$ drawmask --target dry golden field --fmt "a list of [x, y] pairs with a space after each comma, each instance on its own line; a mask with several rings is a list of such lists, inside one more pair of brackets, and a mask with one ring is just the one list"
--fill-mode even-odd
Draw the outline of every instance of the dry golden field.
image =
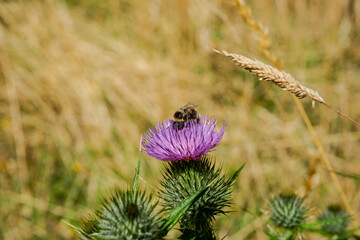
[[[159, 121], [171, 117], [175, 110], [190, 101], [198, 103], [200, 114], [213, 116], [228, 125], [222, 142], [211, 155], [225, 171], [232, 172], [246, 160], [246, 165], [236, 183], [233, 196], [234, 206], [231, 213], [217, 218], [216, 225], [220, 239], [267, 239], [263, 232], [265, 221], [249, 213], [264, 217], [269, 198], [275, 193], [290, 189], [303, 196], [307, 190], [306, 201], [310, 209], [309, 216], [315, 216], [329, 204], [348, 202], [354, 216], [353, 227], [360, 219], [360, 183], [352, 179], [337, 176], [338, 186], [328, 171], [329, 162], [336, 171], [352, 174], [360, 174], [360, 128], [322, 104], [315, 105], [307, 98], [300, 101], [312, 125], [307, 126], [294, 98], [287, 92], [268, 82], [262, 82], [243, 69], [236, 67], [232, 61], [216, 53], [211, 49], [222, 49], [256, 59], [275, 66], [282, 67], [304, 85], [319, 92], [327, 103], [359, 122], [360, 118], [360, 3], [354, 0], [327, 0], [311, 1], [279, 0], [274, 1], [246, 0], [247, 7], [236, 6], [233, 0], [175, 0], [171, 1], [151, 0], [57, 0], [2, 0], [0, 7], [0, 239], [76, 239], [75, 233], [62, 220], [78, 225], [84, 214], [97, 207], [102, 196], [115, 186], [126, 188], [133, 176], [139, 153], [140, 134]], [[142, 153], [141, 187], [151, 193], [157, 185], [162, 163]], [[315, 235], [304, 234], [304, 239], [323, 239]], [[268, 35], [262, 35], [255, 23], [259, 23]], [[317, 144], [312, 133], [312, 128], [319, 140]], [[246, 10], [252, 10], [245, 20]]]

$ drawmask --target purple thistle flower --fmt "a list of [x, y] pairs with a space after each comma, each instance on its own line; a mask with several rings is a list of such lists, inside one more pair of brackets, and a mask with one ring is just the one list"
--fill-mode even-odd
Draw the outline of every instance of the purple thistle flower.
[[163, 161], [190, 160], [198, 160], [201, 156], [214, 149], [220, 141], [226, 128], [225, 123], [219, 131], [214, 129], [218, 121], [214, 118], [210, 118], [205, 116], [199, 121], [190, 121], [186, 123], [183, 129], [179, 130], [173, 127], [174, 121], [169, 119], [159, 122], [157, 126], [150, 129], [144, 134], [142, 145], [143, 149], [141, 150], [149, 155]]

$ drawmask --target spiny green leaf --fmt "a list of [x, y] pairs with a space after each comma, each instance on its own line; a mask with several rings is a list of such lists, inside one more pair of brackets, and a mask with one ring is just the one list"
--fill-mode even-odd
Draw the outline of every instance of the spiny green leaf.
[[306, 228], [308, 229], [303, 229], [306, 230], [308, 232], [316, 233], [326, 237], [330, 237], [333, 235], [324, 230], [316, 228]]
[[140, 170], [140, 166], [141, 150], [139, 153], [139, 157], [137, 167], [135, 170], [135, 174], [134, 178], [133, 185], [132, 189], [134, 193], [137, 191], [139, 176]]
[[[346, 216], [342, 217], [341, 217], [327, 221], [323, 221], [309, 224], [303, 224], [301, 227], [302, 229], [307, 231], [310, 232], [316, 233], [329, 238], [333, 236], [335, 234], [332, 234], [325, 230], [321, 229], [315, 228], [316, 227], [329, 224], [334, 222], [339, 221], [344, 218], [346, 218]], [[350, 230], [346, 231], [339, 235], [337, 239], [346, 239], [352, 236], [354, 236], [353, 234], [360, 229], [360, 226], [357, 227]], [[303, 226], [306, 225], [305, 227]]]
[[78, 233], [89, 239], [93, 239], [92, 236], [91, 236], [85, 232], [80, 228], [75, 226], [64, 220], [61, 221], [63, 222], [72, 228]]
[[242, 170], [244, 167], [246, 163], [245, 161], [240, 167], [233, 175], [229, 181], [231, 183], [233, 183], [235, 181], [239, 174]]
[[163, 226], [163, 230], [167, 232], [174, 227], [181, 217], [192, 205], [195, 202], [208, 190], [209, 186], [206, 186], [197, 192], [186, 199], [163, 218], [167, 219]]
[[353, 174], [349, 174], [336, 171], [332, 171], [335, 173], [341, 176], [348, 177], [346, 178], [351, 178], [357, 181], [360, 181], [360, 175]]
[[344, 219], [348, 218], [350, 216], [342, 216], [344, 217], [340, 217], [329, 220], [323, 221], [318, 221], [314, 223], [308, 223], [302, 224], [299, 226], [301, 229], [308, 230], [312, 228], [321, 226], [330, 224], [341, 220]]
[[264, 230], [263, 232], [268, 236], [270, 240], [278, 240], [278, 238], [277, 237], [272, 235], [266, 231]]
[[360, 230], [360, 226], [357, 227], [352, 229], [344, 232], [341, 236], [343, 238], [349, 237], [352, 236], [357, 239], [360, 237], [356, 238], [358, 236], [354, 235], [353, 234], [359, 230]]

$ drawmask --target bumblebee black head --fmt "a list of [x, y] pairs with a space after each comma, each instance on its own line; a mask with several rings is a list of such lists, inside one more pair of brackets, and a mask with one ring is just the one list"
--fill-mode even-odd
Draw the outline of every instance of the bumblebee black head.
[[179, 119], [183, 119], [184, 116], [182, 112], [178, 111], [176, 111], [174, 115], [174, 118]]

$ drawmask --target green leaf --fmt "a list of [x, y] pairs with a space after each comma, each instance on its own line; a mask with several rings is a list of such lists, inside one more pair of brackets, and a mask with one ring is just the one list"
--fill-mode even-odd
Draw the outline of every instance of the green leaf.
[[235, 180], [238, 176], [240, 172], [241, 172], [244, 167], [246, 163], [245, 161], [240, 167], [233, 175], [229, 181], [230, 183], [231, 181], [231, 183], [235, 181]]
[[357, 181], [360, 181], [360, 175], [352, 174], [348, 174], [336, 171], [332, 171], [335, 173], [341, 176], [348, 177], [346, 178], [351, 178]]
[[353, 235], [354, 239], [359, 240], [360, 240], [360, 236], [358, 235]]
[[352, 235], [359, 230], [360, 230], [360, 226], [357, 227], [350, 230], [346, 231], [342, 234], [341, 235], [342, 238], [347, 238], [351, 236], [354, 236], [352, 237], [356, 238], [356, 235]]
[[270, 240], [278, 240], [278, 238], [277, 237], [272, 235], [268, 232], [264, 230], [262, 231], [267, 235]]
[[78, 233], [82, 235], [88, 239], [93, 239], [93, 237], [85, 232], [80, 228], [73, 225], [68, 222], [67, 222], [64, 220], [61, 221], [63, 222], [72, 228]]
[[306, 230], [308, 232], [316, 233], [326, 237], [328, 237], [329, 237], [329, 238], [333, 235], [324, 230], [315, 228], [306, 228], [308, 229], [303, 229]]
[[137, 191], [139, 177], [140, 169], [140, 164], [141, 152], [140, 150], [139, 155], [138, 164], [136, 169], [135, 170], [135, 174], [134, 178], [133, 185], [132, 189], [134, 193]]
[[[316, 223], [305, 224], [301, 225], [300, 228], [309, 232], [311, 232], [319, 234], [326, 237], [330, 237], [334, 235], [324, 230], [316, 228], [314, 227], [317, 227], [333, 223], [345, 218], [349, 217], [347, 216], [343, 216], [345, 217], [341, 217], [330, 220], [324, 221], [314, 222]], [[355, 228], [344, 232], [340, 235], [339, 236], [340, 239], [344, 239], [348, 238], [354, 234], [352, 233], [354, 233], [360, 229], [360, 226]]]
[[[329, 238], [333, 236], [334, 235], [326, 231], [321, 229], [311, 228], [307, 228], [306, 231], [319, 234], [326, 237], [330, 237]], [[343, 232], [340, 236], [339, 234], [337, 239], [346, 239], [352, 236], [355, 236], [352, 234], [360, 229], [360, 225], [359, 227], [352, 229], [348, 231]]]
[[310, 230], [314, 228], [315, 227], [317, 227], [333, 223], [341, 220], [344, 219], [348, 218], [350, 216], [342, 216], [344, 217], [340, 217], [329, 220], [324, 221], [320, 221], [313, 223], [306, 223], [299, 226], [301, 229], [306, 230]]
[[169, 231], [174, 227], [181, 217], [192, 205], [195, 202], [209, 189], [208, 185], [186, 199], [169, 213], [163, 217], [167, 220], [163, 223], [163, 231], [169, 232], [167, 231]]

